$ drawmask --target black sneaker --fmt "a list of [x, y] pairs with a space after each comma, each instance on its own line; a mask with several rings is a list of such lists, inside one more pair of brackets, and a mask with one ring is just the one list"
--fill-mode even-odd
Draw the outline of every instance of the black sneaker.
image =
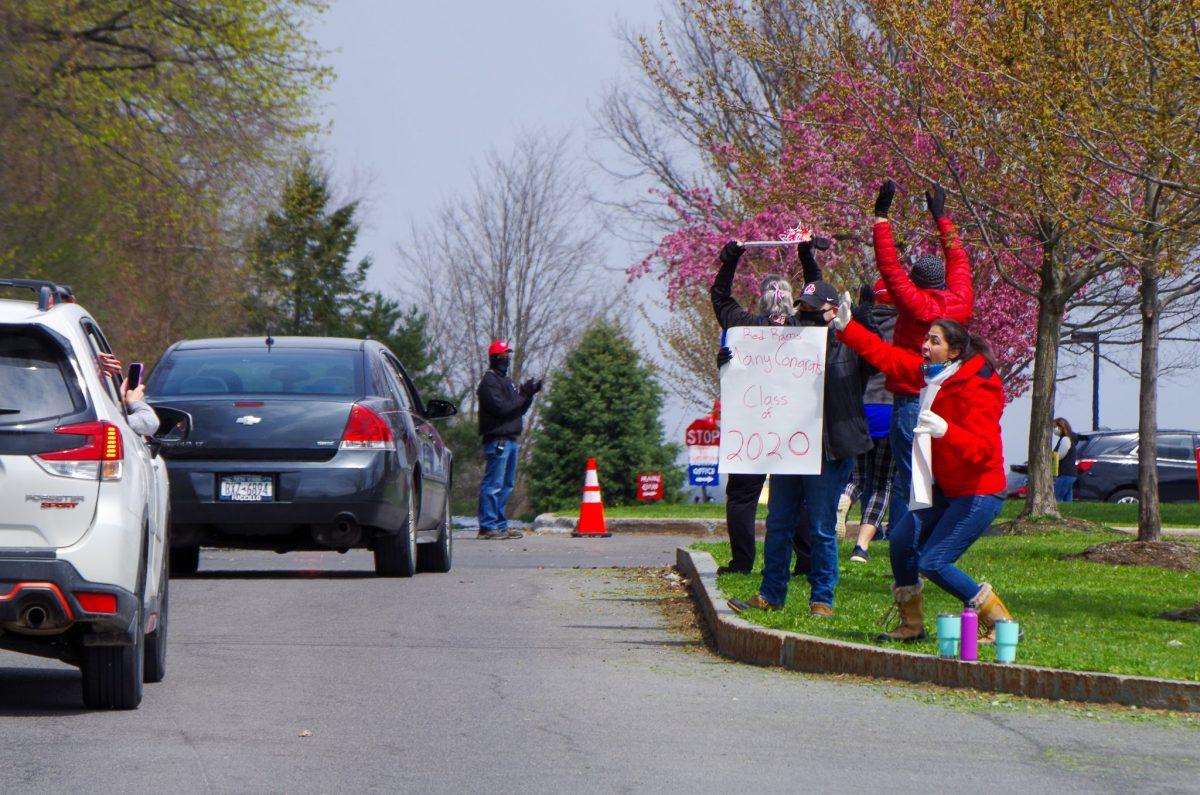
[[747, 574], [752, 573], [750, 569], [735, 568], [731, 566], [719, 566], [717, 569], [717, 575], [732, 574]]
[[870, 561], [870, 554], [868, 550], [860, 546], [856, 546], [853, 551], [850, 557], [850, 562], [865, 563]]
[[518, 539], [523, 538], [524, 534], [520, 531], [511, 529], [505, 531], [503, 536], [500, 538], [507, 539]]
[[477, 536], [478, 539], [483, 540], [499, 540], [509, 538], [507, 531], [480, 531]]

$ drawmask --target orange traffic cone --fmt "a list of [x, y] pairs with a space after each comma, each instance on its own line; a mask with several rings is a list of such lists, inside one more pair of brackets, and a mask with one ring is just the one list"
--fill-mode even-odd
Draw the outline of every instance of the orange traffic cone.
[[610, 537], [611, 533], [607, 532], [595, 458], [588, 459], [578, 527], [572, 534], [573, 537]]

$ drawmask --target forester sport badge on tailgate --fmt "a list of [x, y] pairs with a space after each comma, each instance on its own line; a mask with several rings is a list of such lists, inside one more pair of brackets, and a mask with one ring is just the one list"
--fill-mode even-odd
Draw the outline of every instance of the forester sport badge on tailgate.
[[249, 426], [255, 425], [261, 422], [261, 418], [253, 415], [245, 415], [237, 418], [234, 422]]
[[84, 496], [63, 495], [27, 494], [25, 498], [27, 502], [33, 502], [40, 503], [40, 509], [72, 509], [85, 500]]

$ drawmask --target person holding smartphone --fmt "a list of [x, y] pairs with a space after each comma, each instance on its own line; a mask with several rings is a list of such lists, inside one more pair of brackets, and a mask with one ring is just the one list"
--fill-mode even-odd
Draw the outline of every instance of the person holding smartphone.
[[[129, 426], [137, 433], [144, 436], [151, 436], [158, 431], [160, 420], [152, 407], [145, 402], [145, 387], [142, 381], [144, 367], [141, 362], [134, 362], [130, 365], [128, 375], [121, 381], [120, 394]], [[98, 364], [103, 375], [121, 378], [122, 364], [116, 356], [104, 352], [97, 354]]]
[[139, 362], [132, 362], [128, 374], [121, 385], [121, 394], [127, 414], [127, 422], [134, 431], [144, 436], [151, 436], [157, 432], [160, 424], [160, 420], [153, 408], [145, 402], [145, 386], [142, 380], [144, 366]]

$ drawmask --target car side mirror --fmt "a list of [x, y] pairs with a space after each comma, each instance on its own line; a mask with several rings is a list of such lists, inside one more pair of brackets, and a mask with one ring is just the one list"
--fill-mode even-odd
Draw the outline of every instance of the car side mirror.
[[188, 412], [164, 406], [155, 406], [154, 409], [160, 420], [159, 428], [150, 439], [151, 450], [155, 455], [161, 448], [178, 446], [186, 440], [190, 434], [193, 423], [192, 417]]
[[426, 405], [426, 414], [428, 419], [441, 419], [455, 416], [458, 412], [457, 407], [452, 403], [448, 401], [439, 399], [432, 399]]

